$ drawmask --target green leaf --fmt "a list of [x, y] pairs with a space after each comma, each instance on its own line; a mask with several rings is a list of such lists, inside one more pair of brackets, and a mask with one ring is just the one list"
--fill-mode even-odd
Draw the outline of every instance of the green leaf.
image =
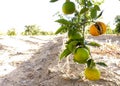
[[91, 1], [88, 1], [87, 6], [90, 6], [88, 7], [92, 6], [92, 5]]
[[54, 21], [59, 23], [61, 24], [68, 25], [72, 23], [65, 19], [57, 19], [59, 20]]
[[98, 18], [102, 16], [103, 11], [101, 11], [99, 15], [96, 17]]
[[90, 14], [92, 19], [94, 19], [98, 17], [97, 15], [97, 11], [100, 11], [100, 7], [97, 5], [96, 4], [93, 8], [92, 7], [90, 11], [91, 13]]
[[101, 45], [95, 42], [90, 42], [86, 44], [92, 46], [100, 47]]
[[70, 50], [68, 51], [74, 52], [75, 49], [77, 44], [78, 44], [78, 41], [71, 41], [70, 43], [65, 46]]
[[59, 59], [61, 60], [66, 57], [71, 53], [68, 49], [66, 49], [60, 54]]
[[101, 65], [99, 66], [107, 67], [107, 65], [103, 62], [98, 62], [95, 64]]
[[80, 1], [81, 4], [84, 5], [85, 0], [77, 0]]
[[82, 8], [80, 12], [80, 14], [87, 12], [89, 9], [85, 7], [86, 8]]
[[98, 11], [100, 11], [100, 7], [97, 5], [95, 5], [94, 8], [95, 9]]
[[67, 26], [61, 26], [60, 29], [59, 27], [55, 33], [56, 34], [63, 33], [65, 31], [66, 27]]
[[87, 62], [87, 67], [91, 68], [96, 66], [94, 60], [93, 59], [89, 59]]
[[90, 65], [92, 61], [92, 59], [89, 59], [87, 62], [87, 67], [90, 67]]
[[65, 44], [68, 44], [74, 40], [70, 39], [68, 41], [67, 40]]
[[97, 10], [93, 8], [89, 11], [92, 12], [90, 14], [92, 19], [96, 18], [97, 16]]
[[55, 2], [59, 0], [57, 0], [50, 0], [50, 2]]

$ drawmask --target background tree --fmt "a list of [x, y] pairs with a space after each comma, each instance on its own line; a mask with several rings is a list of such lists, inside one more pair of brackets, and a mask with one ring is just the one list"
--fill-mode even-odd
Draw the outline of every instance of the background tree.
[[108, 25], [107, 24], [107, 29], [106, 34], [114, 34], [115, 33], [113, 29]]
[[55, 33], [51, 32], [43, 31], [38, 27], [40, 26], [34, 25], [26, 25], [25, 28], [24, 32], [20, 33], [23, 35], [53, 35]]
[[36, 25], [26, 25], [25, 28], [24, 32], [22, 32], [22, 35], [39, 35], [40, 30], [38, 26]]
[[16, 30], [15, 32], [15, 28], [11, 28], [13, 29], [9, 29], [7, 32], [8, 37], [9, 36], [13, 36], [17, 35]]
[[115, 17], [115, 25], [116, 23], [115, 32], [116, 34], [120, 34], [120, 15], [119, 15]]

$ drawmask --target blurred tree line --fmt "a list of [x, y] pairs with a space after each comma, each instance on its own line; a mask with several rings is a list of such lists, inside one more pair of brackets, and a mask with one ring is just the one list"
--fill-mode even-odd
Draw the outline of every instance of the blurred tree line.
[[[44, 31], [39, 28], [39, 26], [35, 25], [26, 25], [23, 32], [22, 32], [19, 34], [25, 36], [34, 35], [32, 36], [37, 35], [54, 35], [54, 33], [52, 32]], [[8, 30], [6, 34], [9, 36], [14, 36], [18, 35], [17, 30], [16, 32], [15, 28], [12, 28]], [[1, 35], [3, 35], [1, 31], [0, 34]]]
[[26, 25], [24, 30], [25, 31], [20, 34], [25, 35], [53, 35], [53, 32], [42, 31], [39, 27], [40, 26], [34, 25]]

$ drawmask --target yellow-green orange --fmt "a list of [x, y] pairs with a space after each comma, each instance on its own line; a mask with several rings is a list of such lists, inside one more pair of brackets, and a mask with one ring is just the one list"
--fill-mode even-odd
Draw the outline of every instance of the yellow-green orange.
[[90, 27], [90, 31], [89, 29], [91, 35], [96, 36], [98, 36], [104, 34], [106, 31], [106, 25], [102, 22], [96, 22], [96, 23], [91, 25]]
[[87, 79], [95, 81], [95, 80], [99, 80], [100, 78], [101, 73], [100, 72], [96, 67], [92, 67], [94, 68], [87, 68], [84, 70], [84, 74]]
[[75, 4], [74, 3], [70, 1], [67, 1], [63, 4], [62, 9], [63, 13], [66, 14], [70, 14], [74, 13], [75, 9]]
[[89, 51], [85, 48], [80, 48], [76, 49], [74, 56], [74, 61], [80, 63], [81, 64], [86, 63], [89, 57]]

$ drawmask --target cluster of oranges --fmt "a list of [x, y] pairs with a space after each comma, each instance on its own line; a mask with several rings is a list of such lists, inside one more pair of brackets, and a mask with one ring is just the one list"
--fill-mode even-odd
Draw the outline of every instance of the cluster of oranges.
[[[74, 61], [80, 63], [78, 64], [83, 64], [87, 62], [90, 57], [90, 52], [88, 47], [86, 46], [87, 47], [77, 48], [74, 54]], [[96, 66], [96, 65], [91, 66], [93, 67], [86, 67], [84, 71], [84, 74], [86, 78], [90, 80], [95, 80], [93, 81], [98, 80], [99, 80], [101, 75], [100, 71], [99, 70]]]
[[[90, 57], [90, 49], [86, 46], [82, 47], [79, 47], [75, 50], [74, 55], [74, 61], [79, 63], [82, 64], [86, 63]], [[95, 22], [95, 23], [91, 25], [89, 29], [89, 33], [93, 36], [98, 36], [104, 34], [106, 31], [106, 25], [102, 22]], [[100, 72], [96, 66], [92, 66], [94, 67], [86, 67], [85, 71], [84, 69], [84, 74], [87, 79], [92, 80], [99, 80], [100, 78], [100, 74], [101, 76]], [[63, 13], [66, 14], [72, 14], [74, 13], [76, 9], [75, 8], [75, 4], [69, 0], [65, 0], [67, 1], [63, 4], [62, 9]], [[69, 39], [80, 39], [82, 37], [81, 33], [75, 31], [74, 33], [69, 32], [69, 34], [68, 32]]]

